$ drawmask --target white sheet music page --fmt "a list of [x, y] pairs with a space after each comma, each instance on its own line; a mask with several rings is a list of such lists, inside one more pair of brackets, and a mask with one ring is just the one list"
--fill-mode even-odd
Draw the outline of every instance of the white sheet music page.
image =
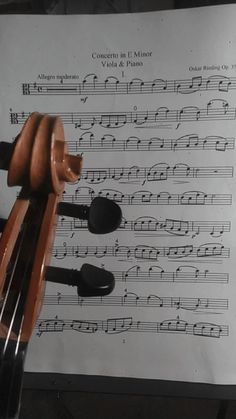
[[[48, 283], [43, 307], [27, 354], [26, 371], [56, 372], [232, 384], [236, 384], [236, 284], [235, 280], [236, 256], [236, 183], [235, 179], [236, 93], [236, 5], [221, 7], [127, 15], [77, 16], [0, 16], [0, 96], [1, 139], [11, 141], [20, 131], [30, 112], [36, 111], [61, 116], [71, 153], [83, 153], [84, 163], [81, 181], [66, 188], [63, 198], [65, 202], [90, 205], [95, 196], [109, 197], [121, 206], [123, 217], [119, 230], [105, 236], [88, 233], [86, 221], [60, 216], [51, 265], [78, 270], [86, 262], [113, 272], [116, 282], [114, 291], [106, 297], [80, 298], [75, 287]], [[7, 190], [5, 175], [1, 179], [1, 216], [6, 216], [16, 195], [16, 189]]]

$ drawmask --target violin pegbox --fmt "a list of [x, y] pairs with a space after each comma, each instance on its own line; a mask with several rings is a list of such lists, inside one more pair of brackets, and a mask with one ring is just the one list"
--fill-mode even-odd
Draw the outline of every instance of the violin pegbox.
[[[12, 259], [17, 252], [16, 248], [19, 244], [19, 238], [22, 233], [22, 225], [25, 230], [24, 235], [29, 240], [31, 236], [30, 231], [32, 229], [32, 243], [24, 243], [24, 246], [29, 248], [28, 253], [31, 260], [32, 269], [31, 274], [28, 273], [28, 288], [25, 294], [24, 319], [20, 337], [27, 341], [31, 335], [35, 322], [40, 311], [44, 292], [44, 282], [46, 267], [50, 261], [50, 251], [53, 243], [57, 218], [57, 207], [64, 189], [65, 180], [72, 182], [78, 180], [81, 169], [82, 160], [81, 156], [70, 156], [67, 151], [64, 134], [63, 126], [59, 118], [34, 112], [28, 119], [13, 144], [1, 143], [0, 148], [3, 147], [5, 151], [5, 161], [0, 165], [8, 171], [8, 186], [22, 186], [22, 189], [13, 207], [0, 240], [0, 295], [4, 294], [10, 285], [15, 294], [18, 282], [8, 275], [9, 265], [13, 265]], [[17, 266], [22, 265], [21, 270], [25, 272], [27, 264], [25, 254], [21, 251], [22, 257], [18, 257]]]
[[[88, 220], [88, 230], [95, 234], [102, 234], [109, 233], [117, 229], [120, 224], [122, 216], [120, 208], [116, 203], [101, 197], [95, 197], [90, 207], [65, 203], [60, 203], [66, 182], [74, 182], [78, 180], [82, 169], [82, 157], [69, 155], [65, 139], [63, 125], [60, 118], [35, 112], [29, 117], [13, 144], [7, 143], [0, 143], [0, 168], [8, 170], [8, 186], [22, 186], [21, 191], [5, 224], [0, 242], [0, 296], [2, 296], [9, 285], [9, 275], [7, 275], [9, 265], [19, 243], [19, 239], [23, 224], [26, 231], [26, 237], [31, 238], [31, 232], [37, 224], [37, 233], [34, 242], [28, 244], [32, 268], [31, 276], [28, 280], [28, 288], [25, 295], [24, 312], [24, 319], [21, 333], [23, 341], [28, 341], [41, 308], [45, 284], [44, 279], [53, 280], [52, 275], [47, 275], [47, 269], [50, 263], [50, 258], [56, 227], [58, 214]], [[113, 275], [97, 267], [88, 268], [86, 263], [86, 267], [81, 269], [81, 274], [77, 271], [75, 284], [78, 291], [88, 295], [107, 295], [114, 287], [114, 279]], [[64, 280], [60, 274], [60, 282], [71, 286], [69, 270], [65, 271], [66, 275]], [[26, 263], [24, 254], [17, 263], [21, 263], [24, 271]]]

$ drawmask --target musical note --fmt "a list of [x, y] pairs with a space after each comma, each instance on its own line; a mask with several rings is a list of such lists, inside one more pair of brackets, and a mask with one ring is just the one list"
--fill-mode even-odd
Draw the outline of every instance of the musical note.
[[198, 336], [213, 337], [219, 338], [220, 337], [222, 332], [222, 328], [220, 325], [211, 323], [202, 322], [198, 322], [193, 325], [193, 334]]
[[65, 241], [62, 246], [58, 247], [56, 247], [54, 253], [54, 257], [57, 259], [63, 259], [68, 256], [68, 251], [67, 244]]
[[128, 94], [137, 93], [137, 92], [142, 93], [142, 91], [145, 85], [142, 79], [137, 78], [133, 78], [127, 85], [127, 92]]
[[233, 80], [232, 78], [227, 77], [219, 75], [212, 75], [214, 76], [210, 76], [206, 81], [206, 89], [209, 90], [217, 90], [220, 92], [228, 92], [231, 87]]
[[82, 83], [77, 84], [77, 86], [79, 89], [79, 93], [86, 96], [92, 93], [96, 88], [98, 79], [96, 75], [96, 74], [91, 73], [93, 74], [87, 74], [84, 78], [82, 82]]
[[157, 248], [153, 246], [143, 245], [137, 245], [134, 249], [134, 257], [137, 259], [157, 260], [159, 256], [164, 256], [164, 249], [162, 248]]
[[105, 128], [118, 128], [123, 126], [128, 122], [127, 119], [127, 115], [125, 112], [124, 114], [118, 113], [106, 113], [99, 115], [98, 113], [97, 119], [94, 119], [95, 122], [96, 120], [98, 124]]
[[57, 294], [57, 300], [58, 306], [61, 302], [62, 298], [62, 295], [59, 291]]
[[[227, 325], [220, 325], [207, 322], [190, 323], [184, 320], [178, 318], [176, 319], [166, 319], [162, 321], [148, 321], [134, 320], [133, 317], [118, 317], [116, 318], [111, 318], [104, 320], [73, 320], [39, 319], [36, 324], [37, 335], [41, 337], [43, 333], [63, 332], [67, 330], [73, 330], [84, 333], [90, 333], [103, 332], [110, 335], [129, 332], [144, 333], [148, 332], [151, 333], [183, 334], [195, 336], [199, 336], [213, 338], [218, 338], [229, 335], [229, 329]], [[59, 322], [62, 326], [60, 330], [56, 330], [55, 322]]]
[[[132, 306], [136, 307], [142, 305], [142, 303], [141, 302], [143, 297], [138, 296], [136, 293], [126, 291], [124, 295], [124, 296], [121, 297], [121, 304], [124, 306]], [[115, 296], [114, 296], [115, 298], [117, 297]], [[120, 298], [119, 296], [118, 298]]]
[[103, 92], [103, 93], [107, 94], [108, 92], [112, 94], [115, 92], [117, 92], [120, 87], [120, 82], [117, 77], [112, 76], [108, 76], [104, 82], [105, 91], [104, 89]]
[[222, 118], [223, 116], [227, 116], [229, 111], [229, 104], [227, 101], [220, 99], [212, 99], [214, 100], [210, 100], [207, 105], [207, 113], [206, 117], [210, 116], [213, 120], [213, 118], [218, 119], [221, 113]]
[[123, 317], [119, 318], [112, 318], [108, 319], [105, 321], [103, 321], [102, 328], [103, 331], [108, 334], [114, 334], [127, 332], [131, 328], [133, 324], [133, 320], [132, 317]]
[[97, 322], [92, 321], [74, 320], [71, 324], [71, 329], [83, 333], [94, 333], [98, 330], [98, 326]]
[[183, 320], [176, 319], [173, 319], [169, 320], [165, 320], [159, 323], [158, 326], [160, 332], [180, 332], [187, 333], [187, 330], [188, 322], [187, 322]]
[[187, 94], [199, 91], [202, 86], [203, 82], [202, 76], [194, 76], [196, 77], [192, 77], [192, 79], [188, 81], [184, 80], [179, 80], [175, 81], [175, 91], [178, 93], [182, 93]]
[[226, 250], [222, 244], [218, 243], [212, 244], [214, 243], [205, 243], [207, 244], [200, 245], [198, 249], [197, 250], [197, 257], [221, 256], [224, 254], [226, 258], [230, 256], [230, 250], [228, 249]]
[[37, 326], [38, 331], [37, 335], [41, 337], [42, 333], [49, 332], [63, 332], [65, 325], [64, 321], [57, 318], [57, 315], [56, 318], [52, 320], [53, 319], [38, 321]]

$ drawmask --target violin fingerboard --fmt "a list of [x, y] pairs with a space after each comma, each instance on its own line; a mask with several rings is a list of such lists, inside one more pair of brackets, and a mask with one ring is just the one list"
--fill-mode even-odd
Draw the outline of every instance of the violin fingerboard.
[[18, 343], [16, 340], [9, 339], [6, 345], [6, 340], [0, 338], [0, 381], [1, 385], [0, 390], [0, 419], [14, 419], [18, 418], [21, 394], [22, 387], [23, 371], [25, 356], [27, 348], [27, 343], [23, 342]]

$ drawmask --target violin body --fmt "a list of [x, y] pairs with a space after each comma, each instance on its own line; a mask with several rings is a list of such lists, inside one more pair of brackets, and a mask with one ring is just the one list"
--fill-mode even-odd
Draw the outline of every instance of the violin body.
[[[8, 170], [8, 186], [21, 185], [21, 190], [16, 200], [8, 219], [5, 223], [0, 242], [0, 419], [18, 418], [24, 361], [28, 343], [41, 309], [44, 293], [46, 272], [50, 262], [50, 256], [56, 228], [58, 215], [58, 208], [64, 190], [65, 182], [74, 182], [78, 180], [82, 167], [82, 157], [69, 155], [65, 141], [62, 121], [58, 118], [40, 114], [35, 112], [29, 118], [13, 144], [0, 143], [0, 152], [1, 168]], [[97, 290], [87, 290], [95, 295], [111, 292], [113, 287], [111, 278], [107, 272], [96, 267], [102, 286]], [[109, 231], [113, 230], [119, 225], [121, 218], [120, 210], [116, 210], [115, 223]], [[99, 224], [96, 218], [95, 223]]]

